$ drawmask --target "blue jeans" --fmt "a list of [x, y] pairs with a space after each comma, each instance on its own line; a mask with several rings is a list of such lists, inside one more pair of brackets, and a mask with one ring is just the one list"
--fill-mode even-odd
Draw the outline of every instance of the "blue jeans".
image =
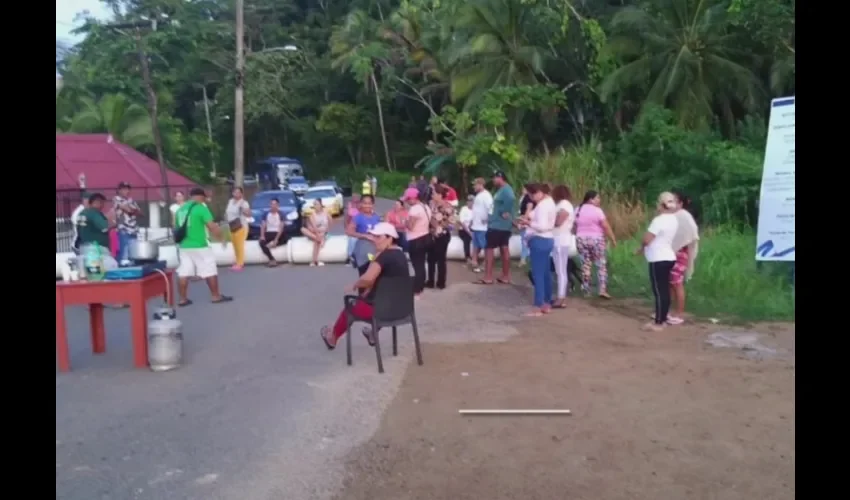
[[534, 236], [528, 241], [528, 245], [530, 264], [534, 285], [534, 306], [539, 308], [551, 302], [552, 298], [553, 288], [552, 275], [550, 269], [550, 259], [554, 246], [554, 242], [552, 238], [535, 237]]
[[358, 239], [350, 236], [347, 236], [347, 257], [350, 258], [353, 256], [354, 250], [355, 245]]
[[398, 232], [399, 237], [398, 240], [398, 245], [404, 252], [408, 252], [408, 247], [407, 243], [406, 234], [405, 232]]
[[131, 243], [137, 239], [137, 234], [132, 234], [121, 231], [118, 231], [118, 254], [117, 259], [119, 263], [129, 259], [129, 247]]
[[525, 237], [526, 230], [524, 229], [520, 231], [521, 241], [521, 252], [520, 259], [525, 262], [529, 257], [530, 253], [529, 252], [529, 245]]

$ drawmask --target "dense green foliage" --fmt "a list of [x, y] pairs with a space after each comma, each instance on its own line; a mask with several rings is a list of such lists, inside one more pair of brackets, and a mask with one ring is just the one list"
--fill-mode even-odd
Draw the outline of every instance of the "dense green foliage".
[[[384, 192], [400, 190], [412, 174], [439, 173], [464, 188], [472, 177], [500, 168], [510, 171], [514, 184], [531, 179], [568, 183], [578, 195], [592, 187], [604, 193], [618, 234], [633, 235], [646, 218], [644, 203], [662, 190], [681, 187], [694, 196], [702, 223], [752, 227], [755, 215], [769, 101], [774, 97], [795, 94], [795, 0], [466, 0], [245, 0], [245, 164], [272, 154], [302, 158], [312, 177], [334, 175], [343, 182], [361, 180], [366, 172], [377, 175]], [[161, 19], [156, 29], [141, 33], [157, 93], [165, 156], [168, 164], [199, 180], [232, 171], [235, 64], [234, 4], [233, 0], [102, 0], [114, 10], [116, 22]], [[57, 44], [57, 69], [65, 83], [57, 95], [57, 131], [107, 132], [153, 156], [152, 136], [134, 34], [91, 21], [82, 29], [86, 38], [72, 50]]]
[[[246, 163], [271, 154], [300, 157], [314, 172], [343, 174], [362, 165], [378, 165], [385, 170], [412, 170], [415, 164], [458, 178], [494, 168], [513, 168], [535, 156], [597, 140], [604, 144], [605, 162], [622, 187], [644, 193], [674, 181], [698, 192], [717, 191], [716, 181], [744, 191], [739, 179], [751, 180], [761, 145], [732, 144], [743, 135], [742, 124], [763, 122], [770, 97], [794, 92], [794, 0], [475, 0], [460, 3], [441, 0], [248, 0], [245, 7], [246, 57], [245, 101]], [[159, 18], [158, 28], [142, 32], [157, 94], [166, 160], [173, 166], [197, 177], [233, 169], [234, 2], [227, 0], [103, 0], [115, 12], [114, 23]], [[152, 138], [143, 111], [146, 105], [133, 31], [115, 29], [93, 21], [82, 28], [86, 38], [71, 51], [57, 43], [57, 68], [65, 83], [57, 95], [57, 131], [108, 132], [151, 154]], [[669, 114], [656, 113], [644, 124], [639, 117], [650, 103], [669, 109]], [[721, 199], [727, 204], [730, 196], [751, 197], [722, 188]], [[650, 160], [659, 148], [665, 151], [663, 165]], [[731, 157], [733, 173], [724, 169]], [[662, 136], [651, 148], [653, 134]]]

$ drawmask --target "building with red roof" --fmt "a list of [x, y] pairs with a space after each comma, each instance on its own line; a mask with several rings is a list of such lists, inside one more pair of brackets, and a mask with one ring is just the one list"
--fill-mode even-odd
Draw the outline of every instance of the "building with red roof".
[[[56, 191], [72, 191], [79, 188], [79, 176], [84, 173], [87, 191], [98, 191], [110, 198], [120, 182], [128, 182], [132, 187], [131, 196], [137, 200], [162, 201], [161, 188], [163, 184], [158, 162], [130, 147], [115, 141], [110, 134], [56, 134]], [[167, 173], [168, 185], [173, 189], [186, 189], [196, 183], [181, 174], [169, 169]]]

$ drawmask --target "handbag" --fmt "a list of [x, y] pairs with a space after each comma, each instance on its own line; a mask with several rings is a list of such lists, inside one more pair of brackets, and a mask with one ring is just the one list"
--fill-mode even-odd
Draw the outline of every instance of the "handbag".
[[196, 203], [189, 207], [185, 218], [182, 222], [178, 227], [174, 229], [173, 234], [173, 238], [175, 243], [179, 243], [183, 241], [186, 237], [187, 233], [188, 222], [193, 209], [198, 205]]
[[434, 236], [432, 231], [431, 224], [432, 212], [428, 206], [423, 205], [428, 221], [428, 233], [422, 237], [425, 248], [429, 249], [433, 246], [434, 242]]
[[[242, 229], [243, 225], [240, 217], [238, 217], [229, 221], [228, 222], [229, 229], [231, 233], [232, 233]], [[242, 207], [244, 202], [240, 202], [238, 206], [241, 212]]]
[[228, 222], [228, 225], [231, 233], [235, 232], [239, 230], [243, 227], [241, 220], [241, 218], [237, 218]]

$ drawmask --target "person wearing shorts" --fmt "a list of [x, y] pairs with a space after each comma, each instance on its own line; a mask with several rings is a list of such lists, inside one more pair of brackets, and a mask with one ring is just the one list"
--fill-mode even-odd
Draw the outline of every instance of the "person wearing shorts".
[[496, 247], [500, 250], [500, 256], [502, 263], [502, 275], [497, 281], [501, 283], [511, 283], [509, 243], [512, 234], [514, 206], [516, 199], [513, 189], [507, 182], [505, 174], [499, 171], [493, 175], [493, 183], [497, 190], [493, 198], [493, 208], [488, 221], [487, 231], [485, 237], [485, 277], [475, 282], [479, 284], [493, 284], [493, 279], [495, 252]]
[[676, 251], [676, 259], [670, 274], [670, 285], [674, 314], [668, 314], [668, 324], [675, 325], [682, 324], [684, 320], [686, 294], [685, 289], [685, 282], [689, 280], [694, 270], [694, 262], [698, 254], [699, 229], [688, 209], [690, 205], [690, 198], [680, 192], [673, 192], [677, 205], [674, 213], [678, 222], [677, 231], [673, 241], [673, 247]]
[[209, 287], [213, 303], [220, 303], [233, 301], [232, 297], [221, 294], [217, 277], [217, 267], [214, 253], [207, 239], [207, 229], [216, 239], [221, 239], [222, 235], [219, 227], [215, 222], [212, 214], [206, 204], [206, 193], [202, 188], [196, 187], [190, 191], [191, 201], [183, 204], [175, 214], [175, 227], [180, 228], [185, 224], [186, 229], [184, 238], [178, 243], [179, 249], [179, 264], [177, 270], [178, 280], [179, 306], [183, 307], [193, 304], [188, 297], [188, 288], [189, 280], [194, 277], [204, 279]]
[[473, 187], [475, 194], [472, 207], [472, 220], [470, 224], [472, 245], [471, 260], [473, 271], [477, 273], [483, 271], [479, 265], [479, 253], [487, 248], [486, 236], [489, 218], [493, 208], [493, 198], [489, 191], [485, 187], [486, 182], [484, 178], [479, 177], [474, 180]]

